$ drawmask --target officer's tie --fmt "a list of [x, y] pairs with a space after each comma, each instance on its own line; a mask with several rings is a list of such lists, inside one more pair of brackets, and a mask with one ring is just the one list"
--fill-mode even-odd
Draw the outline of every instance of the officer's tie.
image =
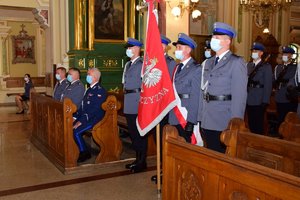
[[219, 60], [219, 57], [216, 57], [215, 62], [215, 64], [216, 66]]
[[129, 61], [127, 68], [127, 69], [130, 68], [131, 64], [132, 66], [132, 61]]
[[181, 63], [178, 65], [177, 74], [179, 74], [182, 69], [182, 68], [184, 65], [185, 64]]

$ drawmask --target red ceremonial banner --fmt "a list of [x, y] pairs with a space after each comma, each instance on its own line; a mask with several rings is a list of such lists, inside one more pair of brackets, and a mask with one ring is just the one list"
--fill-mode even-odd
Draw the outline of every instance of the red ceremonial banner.
[[141, 136], [143, 136], [146, 134], [161, 121], [166, 114], [176, 105], [176, 101], [173, 86], [169, 74], [164, 54], [162, 47], [160, 35], [156, 18], [153, 8], [153, 0], [149, 0], [148, 11], [148, 19], [146, 37], [146, 44], [145, 49], [143, 66], [142, 73], [142, 82], [138, 112], [137, 123], [137, 127]]

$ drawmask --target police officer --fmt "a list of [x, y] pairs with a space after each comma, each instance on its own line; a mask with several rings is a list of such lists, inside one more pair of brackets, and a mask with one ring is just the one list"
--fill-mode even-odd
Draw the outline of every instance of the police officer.
[[83, 98], [84, 94], [85, 91], [84, 86], [80, 80], [80, 70], [76, 68], [70, 68], [68, 72], [67, 80], [70, 82], [69, 86], [64, 90], [61, 96], [61, 100], [62, 102], [64, 98], [68, 98], [72, 100], [73, 103], [77, 106], [77, 110], [80, 108], [81, 102]]
[[208, 59], [215, 55], [215, 52], [211, 50], [210, 41], [211, 40], [207, 40], [205, 41], [205, 45], [204, 50], [205, 48], [204, 55], [207, 60]]
[[59, 101], [63, 92], [69, 85], [69, 83], [66, 78], [66, 69], [63, 67], [58, 67], [56, 70], [55, 79], [56, 77], [57, 82], [54, 88], [53, 97], [54, 99]]
[[247, 65], [248, 73], [248, 86], [247, 107], [248, 122], [251, 132], [259, 134], [264, 134], [264, 120], [265, 112], [266, 108], [269, 103], [272, 90], [272, 68], [270, 64], [261, 60], [264, 53], [265, 49], [264, 45], [255, 41], [252, 46], [252, 55], [253, 62], [249, 62]]
[[92, 157], [87, 148], [85, 143], [83, 137], [84, 132], [88, 130], [93, 128], [93, 126], [99, 122], [103, 118], [105, 113], [101, 106], [104, 101], [105, 101], [107, 96], [106, 91], [100, 84], [99, 82], [101, 75], [100, 71], [96, 68], [90, 68], [87, 73], [86, 80], [90, 87], [86, 91], [83, 100], [82, 100], [80, 109], [72, 116], [75, 120], [73, 123], [73, 132], [75, 141], [78, 146], [80, 153], [77, 162], [83, 162]]
[[176, 66], [176, 62], [172, 57], [167, 54], [167, 48], [169, 44], [171, 41], [170, 39], [163, 35], [161, 35], [161, 40], [162, 46], [164, 53], [164, 54], [166, 61], [170, 77], [171, 78], [172, 78], [174, 70]]
[[198, 108], [200, 108], [202, 135], [205, 144], [207, 148], [220, 152], [225, 152], [225, 146], [220, 141], [220, 134], [227, 126], [231, 118], [244, 118], [244, 113], [246, 105], [247, 93], [247, 73], [246, 64], [242, 58], [235, 55], [229, 50], [233, 39], [236, 35], [235, 30], [230, 25], [219, 22], [214, 23], [213, 35], [210, 43], [212, 50], [216, 52], [216, 55], [207, 60], [203, 67], [204, 72], [202, 77], [203, 81], [203, 89], [202, 93], [203, 98], [199, 102], [203, 104]]
[[288, 112], [296, 112], [297, 110], [297, 102], [293, 101], [287, 97], [287, 90], [288, 86], [295, 87], [296, 85], [295, 80], [295, 76], [297, 67], [296, 65], [292, 63], [292, 56], [295, 52], [291, 47], [285, 46], [282, 49], [282, 54], [283, 52], [282, 58], [283, 64], [277, 65], [275, 68], [274, 73], [274, 77], [275, 83], [274, 81], [275, 95], [275, 100], [277, 108], [278, 117], [278, 121], [279, 125], [283, 122], [285, 117]]
[[140, 97], [141, 85], [142, 85], [141, 72], [143, 60], [140, 56], [141, 47], [143, 46], [143, 43], [133, 38], [128, 38], [127, 44], [125, 45], [126, 51], [126, 55], [131, 59], [125, 65], [123, 76], [124, 94], [124, 113], [127, 121], [128, 129], [132, 141], [132, 145], [136, 153], [136, 160], [132, 163], [126, 165], [125, 167], [135, 173], [143, 171], [147, 166], [146, 162], [147, 150], [147, 136], [141, 137], [137, 129], [136, 122], [138, 111], [138, 105]]
[[[172, 57], [167, 54], [167, 48], [171, 40], [164, 35], [161, 34], [161, 40], [162, 46], [164, 53], [164, 54], [170, 77], [171, 81], [172, 79], [173, 73], [176, 66], [176, 62]], [[163, 127], [167, 124], [168, 124], [168, 114], [161, 120], [160, 125], [160, 144], [162, 144], [163, 131]], [[157, 175], [155, 175], [151, 177], [151, 181], [157, 182]], [[160, 158], [162, 162], [162, 147], [161, 145], [160, 152], [161, 157]], [[153, 134], [154, 138], [155, 142], [156, 140], [156, 134]]]
[[197, 119], [199, 99], [200, 85], [200, 81], [201, 71], [200, 66], [191, 56], [191, 51], [197, 47], [196, 43], [192, 38], [181, 32], [178, 36], [178, 41], [173, 43], [174, 46], [176, 46], [175, 57], [180, 60], [180, 64], [176, 66], [175, 74], [173, 78], [173, 82], [175, 85], [176, 92], [180, 98], [182, 107], [186, 108], [187, 112], [187, 124], [183, 128], [175, 114], [174, 109], [170, 111], [169, 116], [169, 123], [176, 126], [180, 136], [184, 138], [187, 142], [191, 143], [191, 136], [193, 132], [194, 125], [198, 124], [197, 123]]

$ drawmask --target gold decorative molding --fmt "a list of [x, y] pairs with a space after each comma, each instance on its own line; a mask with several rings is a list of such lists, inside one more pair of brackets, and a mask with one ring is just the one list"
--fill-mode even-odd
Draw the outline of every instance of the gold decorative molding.
[[89, 68], [91, 68], [95, 67], [95, 59], [90, 59], [89, 58], [88, 63]]
[[85, 58], [82, 58], [78, 60], [78, 66], [82, 68], [86, 67], [85, 66]]
[[104, 66], [102, 67], [117, 67], [118, 63], [118, 60], [114, 59], [116, 60], [110, 59], [106, 59], [108, 60], [103, 60], [103, 64]]
[[95, 16], [94, 6], [95, 0], [89, 0], [89, 12], [88, 16], [89, 20], [87, 21], [89, 21], [88, 28], [89, 26], [88, 30], [89, 32], [88, 43], [88, 49], [90, 50], [94, 50], [94, 14]]
[[75, 50], [79, 50], [82, 49], [83, 41], [82, 43], [82, 38], [83, 32], [82, 34], [83, 28], [83, 14], [82, 14], [84, 6], [84, 0], [75, 0], [74, 3], [74, 22], [75, 24], [74, 29], [75, 41], [74, 48]]
[[129, 37], [135, 38], [135, 13], [136, 5], [135, 0], [130, 0], [130, 14], [129, 21], [131, 22], [129, 28]]

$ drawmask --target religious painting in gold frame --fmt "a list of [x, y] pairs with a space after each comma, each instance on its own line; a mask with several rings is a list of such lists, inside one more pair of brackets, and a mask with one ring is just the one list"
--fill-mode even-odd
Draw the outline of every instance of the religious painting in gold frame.
[[91, 30], [94, 31], [94, 42], [108, 42], [123, 43], [127, 37], [127, 0], [94, 0], [94, 28]]
[[35, 59], [34, 44], [35, 36], [29, 36], [25, 30], [25, 26], [23, 23], [21, 26], [22, 30], [20, 31], [18, 35], [13, 35], [11, 36], [12, 42], [12, 64], [21, 63], [30, 63], [34, 64], [36, 63]]

